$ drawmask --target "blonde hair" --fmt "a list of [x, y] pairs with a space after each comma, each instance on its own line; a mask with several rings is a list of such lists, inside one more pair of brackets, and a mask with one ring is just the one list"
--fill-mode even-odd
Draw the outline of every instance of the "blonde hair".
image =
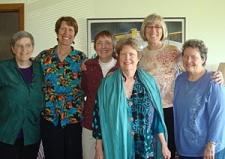
[[156, 21], [160, 21], [162, 28], [163, 32], [162, 36], [160, 40], [163, 41], [167, 38], [168, 34], [167, 27], [165, 22], [161, 16], [154, 13], [155, 14], [151, 14], [146, 17], [143, 22], [141, 28], [140, 32], [141, 36], [144, 41], [147, 41], [147, 39], [145, 35], [146, 27], [147, 25], [155, 22]]

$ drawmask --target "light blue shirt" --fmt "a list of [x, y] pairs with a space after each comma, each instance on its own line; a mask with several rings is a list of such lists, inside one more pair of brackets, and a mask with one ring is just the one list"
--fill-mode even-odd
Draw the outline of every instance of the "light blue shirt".
[[225, 90], [223, 86], [217, 84], [211, 80], [210, 73], [206, 71], [206, 72], [199, 80], [195, 81], [189, 81], [186, 72], [182, 73], [176, 80], [175, 84], [174, 101], [174, 111], [175, 133], [175, 137], [176, 147], [179, 155], [185, 156], [198, 157], [203, 156], [204, 150], [207, 143], [211, 141], [216, 143], [216, 153], [224, 148], [225, 148]]

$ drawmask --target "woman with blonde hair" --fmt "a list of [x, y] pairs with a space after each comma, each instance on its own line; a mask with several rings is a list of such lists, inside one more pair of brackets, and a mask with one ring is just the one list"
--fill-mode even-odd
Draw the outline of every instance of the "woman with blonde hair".
[[[143, 23], [141, 27], [141, 35], [144, 41], [148, 41], [148, 45], [143, 51], [143, 56], [139, 63], [139, 66], [151, 74], [155, 78], [160, 89], [160, 93], [162, 98], [162, 103], [164, 114], [165, 121], [168, 131], [168, 146], [171, 151], [171, 155], [172, 159], [175, 158], [175, 153], [176, 151], [174, 139], [173, 102], [173, 97], [174, 85], [176, 77], [181, 71], [181, 54], [179, 50], [176, 46], [168, 44], [165, 40], [167, 39], [168, 33], [167, 28], [165, 22], [161, 16], [156, 14], [150, 14], [145, 18]], [[223, 83], [223, 77], [221, 72], [214, 74], [214, 78], [219, 83]]]

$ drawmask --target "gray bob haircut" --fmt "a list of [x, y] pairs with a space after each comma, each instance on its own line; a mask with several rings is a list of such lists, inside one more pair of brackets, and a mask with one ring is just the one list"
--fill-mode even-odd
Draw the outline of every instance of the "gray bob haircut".
[[197, 39], [189, 39], [191, 40], [187, 40], [183, 45], [182, 50], [182, 57], [184, 54], [185, 49], [191, 47], [189, 48], [197, 49], [199, 50], [199, 54], [200, 54], [202, 60], [204, 61], [203, 66], [205, 66], [207, 59], [208, 48], [206, 46], [204, 42], [204, 41]]
[[167, 38], [168, 34], [168, 33], [165, 21], [163, 19], [161, 16], [154, 13], [155, 14], [151, 14], [146, 17], [143, 22], [141, 27], [140, 34], [143, 40], [146, 41], [147, 41], [145, 34], [146, 26], [155, 22], [156, 21], [160, 21], [162, 28], [163, 32], [162, 36], [160, 40], [163, 41]]
[[30, 39], [33, 46], [34, 46], [34, 39], [32, 35], [33, 34], [28, 33], [30, 32], [22, 31], [20, 31], [16, 33], [12, 36], [10, 43], [10, 47], [14, 47], [16, 42], [21, 39], [24, 38], [29, 38]]

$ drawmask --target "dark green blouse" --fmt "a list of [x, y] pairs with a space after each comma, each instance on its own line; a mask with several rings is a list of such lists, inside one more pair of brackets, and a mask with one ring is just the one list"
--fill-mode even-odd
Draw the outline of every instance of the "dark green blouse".
[[15, 59], [11, 59], [4, 61], [0, 62], [0, 71], [1, 69], [0, 78], [0, 141], [7, 144], [14, 144], [20, 131], [23, 130], [24, 140], [24, 144], [27, 145], [37, 143], [40, 139], [40, 113], [43, 108], [44, 98], [42, 90], [43, 85], [43, 81], [40, 64], [34, 61], [32, 65], [33, 71], [32, 76], [32, 81], [29, 85], [24, 81], [21, 73], [16, 63]]

